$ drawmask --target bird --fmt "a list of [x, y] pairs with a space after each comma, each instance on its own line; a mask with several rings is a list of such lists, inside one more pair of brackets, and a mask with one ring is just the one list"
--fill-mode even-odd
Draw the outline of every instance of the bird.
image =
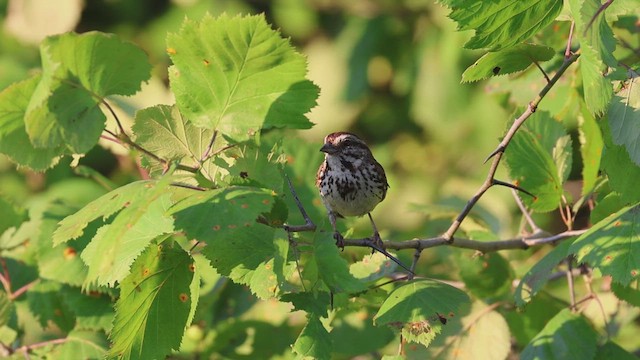
[[326, 136], [320, 151], [324, 153], [324, 160], [319, 167], [316, 178], [316, 185], [323, 203], [327, 210], [338, 248], [344, 248], [344, 238], [337, 229], [336, 222], [337, 217], [368, 215], [374, 232], [369, 246], [383, 254], [409, 272], [412, 271], [385, 250], [377, 228], [370, 212], [381, 202], [385, 199], [389, 187], [384, 168], [374, 157], [367, 144], [356, 135], [348, 132], [335, 132]]

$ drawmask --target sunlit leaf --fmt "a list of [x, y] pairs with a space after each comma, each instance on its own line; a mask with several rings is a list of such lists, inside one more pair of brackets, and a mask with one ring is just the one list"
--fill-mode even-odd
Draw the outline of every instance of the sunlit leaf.
[[161, 245], [156, 245], [148, 248], [135, 262], [130, 275], [122, 281], [120, 297], [116, 305], [116, 314], [113, 330], [110, 336], [113, 344], [108, 354], [124, 359], [144, 359], [163, 358], [169, 354], [172, 349], [178, 349], [186, 327], [191, 305], [191, 294], [189, 288], [193, 275], [191, 257], [182, 250]]
[[25, 128], [25, 122], [24, 118], [31, 96], [40, 80], [40, 76], [34, 76], [29, 79], [12, 85], [0, 92], [0, 152], [6, 155], [13, 161], [22, 166], [25, 166], [33, 170], [42, 171], [56, 164], [59, 158], [65, 151], [60, 147], [42, 148], [35, 147], [31, 142]]
[[627, 206], [597, 223], [573, 243], [569, 251], [577, 256], [578, 261], [587, 263], [592, 266], [599, 269], [604, 275], [611, 275], [614, 281], [626, 286], [633, 280], [638, 278], [638, 274], [640, 270], [640, 231], [637, 226], [640, 221], [640, 205]]
[[444, 0], [441, 2], [452, 10], [449, 17], [458, 23], [458, 30], [475, 30], [475, 34], [464, 46], [470, 49], [485, 49], [496, 51], [510, 47], [528, 39], [553, 21], [562, 9], [563, 2], [559, 0], [511, 1], [507, 0], [485, 1], [461, 0]]
[[374, 319], [375, 323], [379, 325], [387, 325], [402, 330], [403, 337], [407, 340], [421, 343], [426, 346], [430, 343], [446, 324], [446, 319], [459, 315], [459, 310], [462, 305], [469, 302], [469, 298], [463, 291], [441, 282], [426, 280], [416, 280], [401, 286], [394, 290], [380, 308]]
[[96, 32], [90, 32], [82, 34], [69, 33], [48, 37], [40, 45], [43, 73], [30, 101], [25, 116], [26, 130], [33, 144], [39, 148], [56, 148], [63, 147], [67, 153], [84, 153], [95, 145], [105, 126], [105, 116], [98, 106], [105, 97], [111, 95], [132, 95], [139, 90], [142, 82], [149, 79], [151, 69], [145, 53], [138, 47], [115, 36]]
[[536, 335], [523, 351], [520, 357], [522, 360], [545, 359], [561, 359], [574, 360], [590, 359], [594, 358], [596, 351], [597, 339], [597, 335], [590, 325], [582, 316], [573, 314], [566, 308], [552, 318], [547, 324], [541, 332]]
[[294, 50], [292, 46], [267, 24], [263, 16], [230, 17], [225, 15], [216, 18], [206, 15], [201, 21], [185, 20], [179, 32], [167, 37], [167, 51], [174, 64], [169, 70], [170, 82], [179, 108], [186, 117], [197, 126], [219, 131], [238, 141], [246, 140], [262, 128], [271, 126], [301, 128], [309, 128], [311, 124], [304, 115], [314, 106], [318, 91], [317, 87], [306, 79], [306, 59]]
[[[320, 280], [334, 293], [356, 293], [366, 289], [365, 283], [357, 279], [349, 271], [348, 263], [341, 257], [330, 233], [318, 233], [325, 236], [317, 236], [313, 244], [313, 255], [311, 259], [311, 264], [307, 264], [317, 269], [317, 274]], [[332, 271], [326, 271], [326, 269], [332, 269]]]
[[582, 175], [583, 183], [581, 195], [585, 195], [592, 191], [595, 186], [598, 176], [604, 143], [603, 144], [602, 134], [598, 126], [594, 117], [583, 107], [578, 118], [579, 125], [578, 132], [579, 130], [580, 151], [583, 161]]
[[541, 62], [549, 60], [554, 56], [555, 52], [552, 48], [548, 47], [531, 44], [520, 44], [495, 52], [490, 52], [484, 55], [472, 65], [466, 69], [462, 76], [462, 82], [471, 82], [480, 80], [495, 76], [509, 74], [525, 70], [531, 65], [536, 62]]
[[631, 159], [636, 165], [640, 166], [640, 78], [635, 78], [628, 82], [622, 90], [615, 95], [611, 103], [607, 116], [609, 121], [613, 142], [617, 145], [624, 145]]
[[73, 330], [68, 334], [65, 342], [57, 350], [55, 354], [62, 359], [69, 359], [73, 358], [84, 359], [103, 359], [107, 353], [109, 345], [106, 335], [104, 333], [88, 330]]

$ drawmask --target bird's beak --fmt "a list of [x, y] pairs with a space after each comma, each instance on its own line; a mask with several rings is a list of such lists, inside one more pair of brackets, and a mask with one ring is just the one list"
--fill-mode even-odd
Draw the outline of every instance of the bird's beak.
[[334, 154], [337, 152], [337, 148], [333, 145], [329, 143], [325, 143], [320, 149], [320, 151], [329, 154]]

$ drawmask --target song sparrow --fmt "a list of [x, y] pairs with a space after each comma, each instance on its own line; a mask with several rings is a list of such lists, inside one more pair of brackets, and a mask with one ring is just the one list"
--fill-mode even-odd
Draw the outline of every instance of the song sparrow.
[[343, 249], [345, 240], [336, 228], [336, 217], [368, 215], [374, 231], [371, 247], [380, 252], [407, 270], [411, 271], [385, 250], [382, 244], [379, 233], [370, 213], [385, 197], [388, 187], [385, 171], [373, 156], [365, 142], [353, 134], [345, 132], [335, 132], [326, 136], [323, 145], [320, 150], [325, 153], [325, 158], [317, 172], [316, 183], [330, 219], [337, 245]]

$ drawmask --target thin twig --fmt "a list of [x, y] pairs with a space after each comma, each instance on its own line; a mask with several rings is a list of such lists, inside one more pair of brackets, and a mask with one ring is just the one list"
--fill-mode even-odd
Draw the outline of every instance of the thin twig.
[[[447, 245], [454, 247], [480, 251], [484, 253], [502, 250], [507, 250], [518, 249], [525, 250], [530, 248], [547, 244], [553, 244], [585, 233], [587, 229], [579, 230], [567, 231], [554, 235], [549, 235], [542, 232], [533, 234], [527, 237], [485, 242], [461, 238], [456, 238], [455, 243], [450, 243], [443, 236], [425, 239], [415, 239], [403, 241], [383, 241], [384, 248], [397, 250], [406, 249], [424, 249]], [[371, 238], [363, 238], [359, 239], [344, 239], [345, 246], [349, 246], [370, 247]]]
[[575, 296], [575, 289], [573, 275], [573, 256], [569, 256], [566, 260], [568, 269], [566, 272], [566, 276], [569, 289], [570, 301], [570, 309], [575, 310], [576, 303]]
[[531, 59], [534, 64], [540, 71], [543, 75], [547, 82], [548, 83], [551, 81], [548, 75], [535, 59]]
[[528, 210], [525, 206], [522, 200], [518, 195], [516, 190], [512, 188], [512, 194], [514, 198], [516, 203], [523, 215], [525, 219], [532, 231], [532, 232], [537, 233], [541, 231], [541, 230], [537, 225], [531, 216], [531, 215]]
[[204, 153], [202, 154], [200, 159], [200, 163], [203, 163], [208, 157], [213, 147], [213, 146], [218, 134], [218, 132], [219, 131], [215, 130]]
[[571, 48], [574, 30], [575, 28], [575, 21], [571, 21], [570, 29], [566, 47], [564, 55], [565, 61], [569, 59], [572, 55]]
[[512, 138], [520, 127], [536, 110], [539, 103], [546, 95], [569, 67], [573, 63], [577, 60], [580, 54], [576, 53], [564, 61], [554, 76], [540, 92], [533, 101], [528, 104], [527, 108], [515, 121], [505, 136], [496, 149], [489, 156], [485, 162], [492, 158], [493, 160], [486, 178], [480, 187], [448, 229], [442, 236], [446, 241], [450, 243], [454, 242], [454, 235], [461, 225], [463, 221], [477, 202], [483, 195], [494, 183], [494, 177], [503, 154]]
[[613, 2], [613, 0], [608, 0], [600, 6], [596, 12], [592, 17], [587, 25], [583, 31], [583, 36], [586, 36], [587, 32], [589, 29], [593, 24], [599, 15], [610, 6]]
[[39, 280], [41, 279], [37, 279], [21, 287], [14, 292], [10, 294], [8, 294], [8, 296], [10, 300], [14, 300], [18, 298], [32, 287], [41, 281]]
[[283, 174], [288, 184], [291, 193], [301, 214], [305, 220], [305, 225], [294, 225], [284, 224], [283, 227], [287, 232], [296, 232], [311, 231], [315, 231], [316, 226], [310, 218], [300, 200], [290, 179], [286, 173]]
[[536, 198], [537, 197], [528, 191], [514, 184], [498, 180], [494, 178], [493, 180], [492, 178], [492, 185], [497, 185], [507, 187], [514, 190], [524, 193], [532, 197], [532, 198]]

